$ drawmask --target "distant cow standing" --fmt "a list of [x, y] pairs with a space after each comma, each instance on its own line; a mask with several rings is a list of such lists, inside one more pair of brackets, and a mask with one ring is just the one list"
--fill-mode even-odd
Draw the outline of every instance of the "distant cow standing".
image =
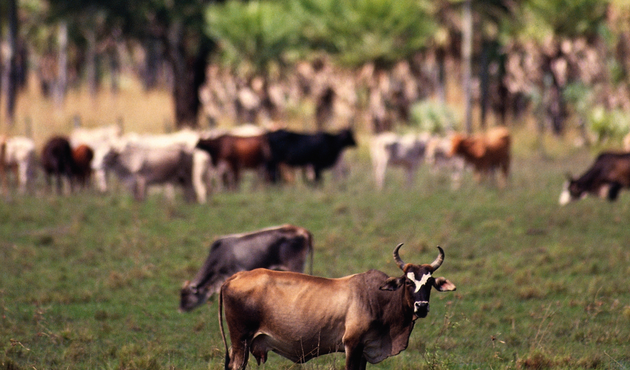
[[171, 190], [173, 185], [183, 186], [186, 201], [195, 201], [195, 194], [192, 182], [192, 168], [193, 160], [191, 151], [184, 145], [168, 141], [156, 140], [149, 138], [140, 138], [143, 140], [126, 140], [114, 145], [104, 154], [99, 154], [99, 162], [98, 166], [114, 172], [122, 182], [130, 188], [136, 200], [143, 201], [146, 197], [148, 186], [159, 184], [169, 185]]
[[29, 138], [20, 136], [16, 136], [0, 139], [0, 176], [3, 189], [8, 190], [9, 181], [8, 176], [10, 172], [14, 172], [14, 177], [18, 185], [19, 192], [23, 194], [28, 190], [32, 190], [32, 185], [34, 178], [35, 152], [35, 144], [33, 140]]
[[428, 134], [409, 134], [401, 136], [391, 132], [385, 132], [377, 135], [373, 138], [370, 147], [370, 152], [376, 185], [379, 190], [382, 190], [384, 184], [386, 171], [388, 166], [399, 166], [405, 169], [407, 176], [407, 185], [411, 186], [417, 170], [423, 163], [427, 144], [430, 137]]
[[589, 194], [593, 194], [605, 197], [610, 201], [615, 201], [621, 189], [630, 187], [630, 153], [620, 153], [604, 152], [599, 155], [592, 166], [581, 176], [576, 179], [570, 177], [564, 185], [559, 201], [560, 205], [565, 205], [570, 202], [584, 198]]
[[72, 151], [68, 139], [57, 136], [48, 140], [43, 149], [41, 159], [43, 168], [46, 175], [46, 179], [49, 191], [52, 187], [52, 176], [56, 177], [57, 189], [57, 194], [62, 194], [62, 177], [66, 176], [70, 189], [72, 193], [74, 186], [74, 182], [73, 175], [77, 172], [77, 168], [73, 158]]
[[227, 164], [228, 169], [232, 178], [229, 184], [231, 188], [237, 188], [240, 181], [241, 170], [248, 169], [258, 170], [262, 174], [264, 171], [264, 167], [270, 157], [270, 152], [268, 143], [265, 135], [247, 136], [239, 136], [226, 134], [215, 138], [201, 139], [197, 143], [196, 148], [201, 149], [209, 153], [213, 165], [216, 169], [221, 163]]
[[192, 281], [185, 282], [180, 295], [180, 311], [188, 312], [202, 304], [211, 296], [218, 292], [222, 283], [236, 272], [262, 268], [300, 272], [304, 271], [307, 255], [310, 255], [310, 273], [312, 273], [313, 247], [312, 242], [312, 234], [304, 228], [291, 225], [268, 228], [249, 233], [228, 235], [218, 239], [211, 245], [209, 255], [200, 270]]
[[92, 173], [91, 163], [94, 156], [94, 151], [88, 145], [82, 144], [75, 148], [72, 152], [72, 156], [75, 163], [75, 171], [74, 175], [76, 178], [80, 186], [84, 188], [88, 187], [90, 184]]
[[477, 181], [480, 181], [482, 177], [492, 175], [497, 168], [501, 170], [501, 176], [499, 185], [503, 187], [507, 182], [510, 166], [510, 151], [511, 141], [509, 131], [504, 127], [498, 127], [488, 131], [487, 133], [469, 136], [465, 136], [460, 134], [453, 134], [452, 141], [451, 155], [457, 155], [463, 157], [466, 162], [472, 165]]
[[283, 129], [267, 133], [271, 153], [271, 158], [268, 164], [269, 176], [273, 182], [279, 181], [279, 173], [278, 166], [281, 164], [297, 167], [312, 167], [314, 174], [314, 180], [317, 185], [321, 180], [321, 171], [333, 167], [338, 160], [343, 150], [347, 147], [355, 147], [356, 143], [352, 129], [345, 129], [336, 134], [320, 132], [313, 134], [307, 134], [291, 132]]

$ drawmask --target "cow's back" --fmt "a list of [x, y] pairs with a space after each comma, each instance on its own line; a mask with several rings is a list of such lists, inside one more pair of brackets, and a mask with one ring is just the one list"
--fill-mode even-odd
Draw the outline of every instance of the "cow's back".
[[591, 169], [591, 172], [595, 172], [595, 176], [600, 176], [602, 181], [617, 183], [625, 187], [630, 187], [630, 153], [613, 153], [609, 152], [600, 154]]

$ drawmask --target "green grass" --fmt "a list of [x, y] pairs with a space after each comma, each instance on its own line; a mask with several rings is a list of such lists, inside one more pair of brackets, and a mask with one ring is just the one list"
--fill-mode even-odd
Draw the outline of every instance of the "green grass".
[[[558, 155], [550, 148], [551, 159], [540, 159], [524, 145], [517, 146], [510, 186], [501, 192], [492, 186], [474, 184], [468, 173], [460, 190], [452, 191], [447, 177], [422, 169], [411, 189], [406, 188], [403, 174], [397, 169], [388, 172], [384, 192], [376, 193], [365, 146], [347, 155], [353, 171], [345, 182], [333, 182], [328, 174], [323, 188], [313, 189], [301, 183], [283, 188], [252, 189], [246, 182], [240, 192], [215, 194], [207, 205], [185, 204], [180, 197], [173, 205], [156, 193], [144, 203], [137, 203], [124, 191], [105, 196], [86, 192], [68, 198], [44, 195], [13, 198], [0, 204], [0, 369], [221, 369], [224, 353], [218, 328], [216, 300], [188, 314], [177, 313], [178, 293], [184, 280], [192, 278], [205, 259], [209, 245], [216, 236], [286, 223], [304, 226], [314, 232], [315, 252], [314, 274], [333, 278], [376, 268], [395, 276], [400, 273], [390, 255], [398, 242], [406, 243], [400, 253], [405, 262], [428, 263], [437, 255], [436, 244], [445, 248], [446, 259], [438, 274], [449, 278], [459, 288], [453, 293], [433, 293], [430, 316], [417, 322], [408, 349], [398, 355], [368, 369], [630, 369], [630, 194], [624, 192], [616, 204], [590, 198], [561, 208], [556, 204], [566, 171], [576, 174], [589, 165], [594, 155], [584, 150], [573, 150], [571, 155]], [[344, 354], [323, 356], [304, 365], [295, 365], [273, 353], [263, 369], [343, 369]], [[258, 368], [252, 357], [249, 368]]]

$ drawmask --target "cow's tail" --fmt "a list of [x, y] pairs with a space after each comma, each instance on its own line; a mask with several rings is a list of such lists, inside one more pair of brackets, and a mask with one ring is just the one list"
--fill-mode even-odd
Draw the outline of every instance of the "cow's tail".
[[230, 359], [229, 349], [227, 343], [224, 331], [223, 320], [223, 289], [219, 289], [219, 301], [218, 303], [219, 307], [218, 312], [219, 322], [219, 326], [221, 333], [221, 335], [225, 350], [225, 369], [227, 370], [229, 369]]

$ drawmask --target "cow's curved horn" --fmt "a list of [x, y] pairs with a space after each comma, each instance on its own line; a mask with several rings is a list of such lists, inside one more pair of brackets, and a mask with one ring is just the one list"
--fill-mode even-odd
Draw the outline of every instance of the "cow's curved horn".
[[401, 243], [397, 245], [397, 246], [394, 250], [393, 254], [394, 258], [394, 260], [397, 264], [402, 271], [405, 264], [399, 256], [399, 249], [402, 247], [403, 243]]
[[439, 246], [437, 246], [439, 253], [438, 257], [431, 263], [431, 267], [433, 268], [433, 271], [437, 270], [441, 265], [443, 263], [444, 257], [444, 253], [443, 249]]

